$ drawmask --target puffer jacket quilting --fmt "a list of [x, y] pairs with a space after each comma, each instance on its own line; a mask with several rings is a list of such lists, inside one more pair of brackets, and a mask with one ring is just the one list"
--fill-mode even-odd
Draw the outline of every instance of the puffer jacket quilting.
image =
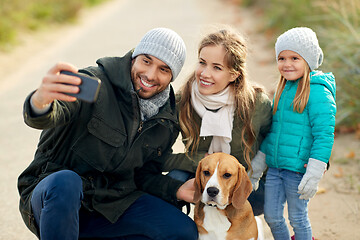
[[310, 73], [310, 94], [308, 103], [303, 112], [303, 113], [294, 112], [292, 103], [298, 86], [298, 81], [287, 81], [279, 102], [277, 111], [273, 118], [272, 126], [270, 131], [261, 146], [260, 150], [266, 154], [266, 164], [270, 167], [285, 169], [297, 172], [304, 173], [306, 169], [304, 166], [308, 161], [310, 157], [327, 163], [329, 160], [334, 140], [334, 135], [336, 108], [335, 97], [336, 99], [336, 87], [334, 75], [331, 73], [323, 73], [319, 71], [314, 71]]

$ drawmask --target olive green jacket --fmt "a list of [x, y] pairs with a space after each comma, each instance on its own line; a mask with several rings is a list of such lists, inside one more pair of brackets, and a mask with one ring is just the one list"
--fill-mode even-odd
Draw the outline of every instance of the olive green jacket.
[[[270, 129], [271, 125], [272, 115], [271, 102], [267, 95], [262, 92], [257, 92], [256, 101], [254, 112], [252, 118], [252, 124], [256, 139], [255, 143], [253, 144], [251, 157], [252, 159], [257, 152], [261, 143]], [[201, 137], [197, 151], [191, 155], [187, 156], [186, 154], [182, 153], [168, 155], [166, 163], [164, 167], [164, 171], [170, 171], [174, 169], [179, 169], [195, 173], [198, 164], [208, 151], [212, 140], [212, 136], [207, 137]], [[237, 114], [235, 114], [234, 118], [232, 134], [232, 140], [230, 144], [231, 148], [231, 155], [235, 156], [241, 164], [243, 164], [247, 170], [248, 168], [243, 155], [244, 149], [242, 141], [241, 131], [243, 124]], [[201, 117], [194, 111], [192, 115], [197, 125], [201, 127]], [[177, 94], [177, 103], [180, 99]]]
[[93, 104], [79, 101], [73, 102], [54, 101], [51, 110], [47, 114], [36, 117], [32, 114], [29, 98], [31, 94], [26, 99], [23, 112], [25, 123], [31, 127], [38, 129], [43, 129], [34, 159], [18, 178], [18, 188], [20, 195], [20, 210], [24, 221], [31, 231], [38, 235], [38, 230], [35, 225], [30, 202], [33, 190], [40, 181], [50, 174], [65, 169], [73, 170], [82, 178], [84, 199], [81, 206], [91, 211], [97, 211], [110, 221], [115, 222], [134, 201], [144, 193], [143, 188], [171, 203], [176, 203], [176, 192], [182, 183], [161, 174], [165, 153], [170, 150], [177, 137], [179, 130], [173, 89], [171, 88], [170, 99], [159, 111], [157, 115], [144, 122], [141, 121], [138, 102], [138, 96], [133, 89], [130, 75], [132, 50], [123, 57], [103, 58], [97, 61], [98, 67], [91, 67], [81, 70], [82, 73], [98, 77], [102, 82], [97, 101]]

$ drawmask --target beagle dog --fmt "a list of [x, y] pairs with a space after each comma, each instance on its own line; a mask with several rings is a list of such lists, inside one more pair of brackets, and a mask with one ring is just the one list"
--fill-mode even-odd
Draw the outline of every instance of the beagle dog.
[[254, 216], [251, 206], [247, 199], [252, 191], [252, 185], [250, 180], [244, 167], [240, 164], [236, 158], [228, 154], [222, 153], [214, 153], [202, 159], [199, 164], [196, 172], [195, 181], [195, 193], [194, 197], [195, 203], [194, 216], [194, 220], [198, 228], [199, 236], [199, 240], [239, 240], [258, 239], [258, 230], [257, 221]]

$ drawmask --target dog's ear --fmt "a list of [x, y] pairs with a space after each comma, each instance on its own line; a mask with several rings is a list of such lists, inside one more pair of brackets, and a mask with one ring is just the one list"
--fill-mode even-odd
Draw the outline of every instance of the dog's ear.
[[232, 203], [235, 208], [241, 208], [241, 207], [245, 202], [251, 193], [252, 191], [252, 185], [250, 180], [243, 166], [239, 165], [238, 170], [238, 181], [235, 187], [235, 189], [232, 198]]
[[194, 201], [195, 203], [200, 201], [202, 193], [201, 179], [201, 161], [200, 161], [196, 171], [194, 186], [195, 188], [194, 197]]

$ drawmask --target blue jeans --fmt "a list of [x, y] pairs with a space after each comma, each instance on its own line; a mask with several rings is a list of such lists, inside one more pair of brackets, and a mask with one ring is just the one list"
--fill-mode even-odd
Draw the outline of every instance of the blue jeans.
[[45, 240], [49, 239], [54, 240], [59, 239], [63, 240], [78, 239], [78, 238], [132, 240], [149, 239], [168, 240], [197, 239], [198, 234], [195, 222], [172, 205], [156, 197], [149, 195], [143, 195], [134, 202], [115, 223], [111, 223], [104, 217], [98, 213], [94, 212], [89, 212], [81, 208], [82, 192], [82, 180], [74, 171], [64, 170], [52, 174], [43, 179], [34, 189], [31, 201], [33, 211], [36, 222], [39, 227], [41, 240]]
[[303, 174], [283, 169], [269, 168], [266, 178], [265, 189], [265, 196], [264, 217], [270, 228], [274, 238], [277, 240], [290, 240], [290, 233], [284, 217], [284, 208], [286, 201], [288, 205], [288, 211], [289, 221], [294, 231], [296, 240], [312, 240], [312, 231], [310, 222], [308, 216], [308, 200], [299, 199], [300, 194], [298, 194], [298, 186], [303, 176]]
[[[264, 188], [265, 184], [264, 179], [260, 179], [259, 184], [257, 191], [253, 191], [250, 195], [248, 199], [252, 207], [255, 216], [258, 216], [264, 213], [264, 197], [265, 193]], [[195, 177], [193, 173], [181, 170], [176, 169], [169, 172], [168, 175], [174, 179], [176, 179], [184, 182], [190, 179]]]

